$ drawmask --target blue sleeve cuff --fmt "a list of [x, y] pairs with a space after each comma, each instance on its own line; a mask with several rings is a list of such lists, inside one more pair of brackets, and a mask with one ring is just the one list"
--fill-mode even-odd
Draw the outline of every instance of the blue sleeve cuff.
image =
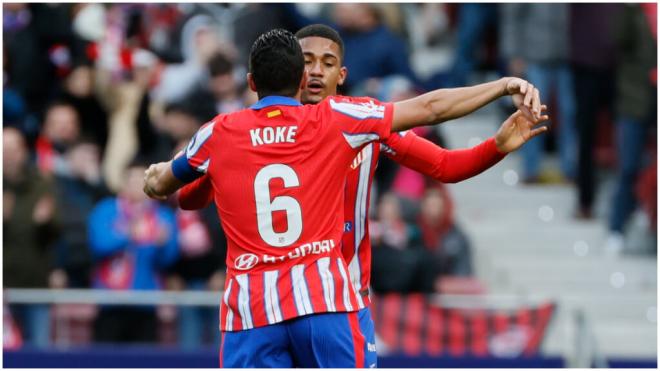
[[172, 165], [172, 170], [175, 177], [179, 180], [185, 183], [189, 183], [200, 177], [205, 174], [197, 171], [197, 170], [189, 164], [187, 157], [184, 155], [173, 160]]

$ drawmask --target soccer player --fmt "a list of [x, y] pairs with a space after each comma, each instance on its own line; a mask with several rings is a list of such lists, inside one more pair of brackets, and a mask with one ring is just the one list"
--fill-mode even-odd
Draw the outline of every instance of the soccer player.
[[[439, 99], [443, 95], [436, 91], [402, 102], [384, 104], [370, 98], [329, 97], [316, 105], [300, 106], [300, 88], [306, 86], [303, 52], [294, 36], [282, 30], [273, 30], [259, 37], [253, 46], [250, 55], [248, 82], [251, 89], [257, 92], [260, 100], [250, 108], [231, 114], [217, 116], [201, 128], [191, 140], [184, 155], [170, 161], [152, 165], [145, 174], [145, 192], [151, 197], [162, 198], [204, 174], [208, 175], [214, 191], [214, 198], [228, 241], [228, 274], [222, 306], [221, 327], [224, 331], [220, 362], [226, 367], [364, 367], [364, 338], [359, 329], [358, 319], [359, 299], [349, 279], [346, 264], [339, 251], [343, 230], [343, 190], [350, 164], [365, 145], [388, 137], [390, 132], [438, 122], [444, 108]], [[527, 121], [519, 111], [509, 118], [510, 126], [525, 126], [529, 137], [545, 132], [545, 127], [533, 128], [537, 122]]]
[[[505, 123], [497, 135], [470, 149], [464, 150], [445, 150], [409, 131], [390, 135], [386, 140], [367, 145], [353, 161], [346, 180], [344, 204], [344, 215], [345, 228], [342, 241], [342, 253], [348, 265], [351, 282], [358, 293], [359, 317], [360, 327], [365, 339], [365, 367], [376, 366], [375, 331], [369, 308], [369, 291], [371, 268], [371, 248], [368, 230], [368, 208], [372, 182], [380, 151], [402, 165], [416, 170], [441, 182], [452, 183], [467, 179], [480, 173], [497, 163], [508, 153], [520, 147], [526, 140], [520, 140], [511, 144], [512, 137], [522, 133], [512, 129]], [[343, 83], [348, 71], [343, 65], [343, 41], [336, 31], [328, 26], [318, 24], [305, 27], [296, 33], [305, 57], [305, 65], [308, 76], [306, 85], [302, 92], [302, 103], [315, 104], [330, 96], [337, 95], [337, 87]], [[516, 78], [507, 78], [496, 82], [463, 89], [448, 89], [444, 91], [447, 109], [439, 121], [448, 120], [468, 113], [505, 94], [511, 94], [519, 108], [525, 109], [523, 93], [529, 93], [532, 98], [538, 93], [523, 80]], [[185, 209], [196, 209], [208, 206], [212, 202], [213, 192], [209, 176], [204, 176], [185, 186], [179, 191], [179, 205]], [[466, 102], [463, 107], [459, 108], [461, 102]]]

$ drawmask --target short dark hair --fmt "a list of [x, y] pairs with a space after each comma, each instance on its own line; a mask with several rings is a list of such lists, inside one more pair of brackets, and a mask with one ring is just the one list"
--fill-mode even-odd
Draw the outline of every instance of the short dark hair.
[[291, 32], [281, 29], [274, 29], [259, 36], [252, 46], [249, 59], [249, 69], [257, 89], [257, 93], [260, 98], [270, 95], [280, 95], [292, 97], [297, 94], [304, 71], [304, 58], [298, 41]]
[[233, 65], [230, 59], [226, 57], [223, 53], [216, 53], [209, 59], [208, 66], [210, 76], [214, 77], [228, 74], [232, 73], [233, 69]]
[[337, 31], [331, 27], [323, 24], [313, 24], [304, 27], [297, 31], [295, 35], [298, 40], [301, 40], [307, 37], [319, 37], [327, 39], [332, 41], [338, 45], [340, 53], [340, 58], [343, 62], [344, 54], [344, 45], [343, 40]]

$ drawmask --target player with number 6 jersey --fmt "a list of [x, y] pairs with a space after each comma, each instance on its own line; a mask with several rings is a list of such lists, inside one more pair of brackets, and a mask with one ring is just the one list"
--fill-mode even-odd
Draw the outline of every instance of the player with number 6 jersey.
[[343, 201], [342, 192], [349, 165], [365, 144], [387, 137], [391, 128], [392, 107], [370, 99], [331, 97], [320, 104], [303, 106], [292, 98], [272, 96], [262, 99], [249, 109], [226, 115], [219, 115], [199, 130], [186, 149], [185, 154], [174, 161], [173, 172], [181, 180], [192, 180], [206, 173], [210, 176], [220, 219], [227, 236], [227, 280], [220, 327], [225, 331], [243, 330], [277, 323], [288, 319], [313, 313], [358, 310], [358, 303], [340, 248], [343, 231]]

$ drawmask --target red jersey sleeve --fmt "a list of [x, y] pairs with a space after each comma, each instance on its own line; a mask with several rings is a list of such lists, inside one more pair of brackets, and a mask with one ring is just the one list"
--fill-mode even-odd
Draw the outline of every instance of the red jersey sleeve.
[[493, 137], [474, 147], [468, 149], [448, 150], [438, 146], [431, 142], [418, 136], [411, 131], [392, 134], [387, 140], [381, 143], [381, 148], [387, 156], [401, 164], [444, 183], [454, 183], [468, 179], [481, 173], [502, 160], [506, 155], [498, 151]]
[[325, 105], [323, 114], [327, 116], [328, 121], [338, 126], [342, 133], [344, 138], [349, 146], [354, 149], [360, 148], [365, 144], [374, 141], [382, 140], [390, 135], [393, 113], [393, 103], [382, 103], [372, 98], [367, 97], [357, 98], [338, 96], [332, 96], [320, 103]]
[[186, 185], [179, 190], [178, 197], [179, 207], [184, 210], [195, 210], [207, 207], [213, 200], [213, 190], [210, 177], [205, 175]]

